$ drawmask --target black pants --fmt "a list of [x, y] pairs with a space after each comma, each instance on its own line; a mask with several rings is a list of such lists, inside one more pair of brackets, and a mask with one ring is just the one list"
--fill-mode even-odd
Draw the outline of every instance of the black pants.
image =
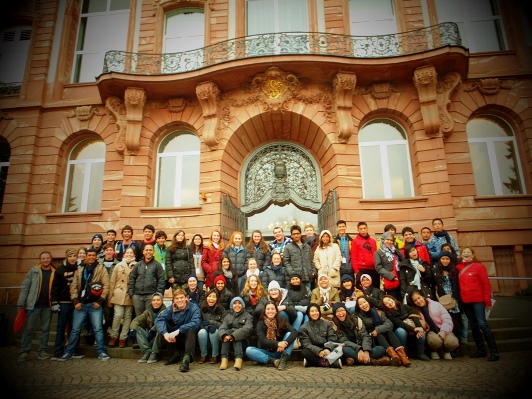
[[178, 348], [184, 348], [184, 355], [189, 355], [192, 361], [195, 352], [196, 346], [196, 332], [194, 329], [190, 329], [185, 332], [179, 334], [176, 338], [176, 343], [169, 343], [164, 340], [164, 337], [161, 337], [166, 343], [169, 350], [174, 353], [178, 351]]

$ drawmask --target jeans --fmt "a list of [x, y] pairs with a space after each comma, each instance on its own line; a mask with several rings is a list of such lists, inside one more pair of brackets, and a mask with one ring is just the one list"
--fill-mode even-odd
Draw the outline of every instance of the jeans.
[[[177, 347], [179, 346], [184, 347], [184, 355], [189, 355], [192, 360], [195, 352], [196, 344], [196, 331], [191, 328], [182, 333], [180, 332], [176, 339], [176, 343], [170, 343], [166, 342], [167, 347], [177, 353]], [[163, 341], [164, 341], [164, 337], [161, 337]], [[160, 334], [157, 335], [160, 336]]]
[[298, 311], [296, 313], [296, 318], [293, 322], [292, 325], [296, 331], [300, 331], [299, 330], [301, 326], [306, 320], [303, 320], [306, 318], [308, 321], [308, 316], [303, 313], [304, 312]]
[[229, 350], [231, 343], [233, 344], [233, 348], [235, 357], [235, 359], [238, 358], [242, 359], [244, 354], [243, 347], [243, 341], [229, 341], [227, 342], [222, 342], [221, 347], [221, 357], [224, 358], [229, 358]]
[[[114, 304], [114, 313], [110, 335], [113, 338], [118, 338], [119, 332], [120, 330], [120, 340], [126, 340], [128, 336], [129, 328], [132, 320], [133, 306], [129, 305], [120, 305]], [[121, 324], [122, 326], [121, 331], [120, 328]]]
[[102, 325], [103, 311], [101, 305], [98, 309], [94, 308], [94, 303], [82, 304], [81, 310], [74, 309], [73, 322], [72, 330], [69, 339], [69, 343], [65, 351], [65, 353], [72, 355], [74, 352], [78, 342], [80, 332], [87, 318], [89, 319], [94, 333], [96, 344], [96, 350], [98, 354], [106, 353], [106, 348], [104, 344], [104, 337]]
[[150, 309], [151, 305], [152, 294], [150, 294], [142, 295], [134, 294], [132, 299], [136, 317], [137, 316], [140, 315], [147, 309]]
[[416, 339], [414, 335], [409, 335], [407, 331], [401, 327], [399, 327], [394, 331], [403, 347], [406, 348], [408, 339], [415, 339], [415, 343], [416, 347], [420, 347], [423, 348], [425, 347], [426, 335], [424, 334], [421, 338], [417, 338]]
[[472, 331], [473, 335], [478, 334], [480, 329], [484, 333], [484, 337], [485, 336], [491, 335], [492, 331], [488, 325], [485, 315], [485, 306], [483, 302], [477, 302], [473, 303], [464, 303], [463, 308]]
[[150, 352], [155, 353], [159, 353], [161, 344], [162, 344], [159, 334], [155, 332], [151, 332], [139, 326], [136, 331], [136, 336], [137, 342], [140, 348], [143, 353]]
[[40, 327], [41, 333], [39, 343], [39, 352], [47, 352], [48, 345], [49, 331], [52, 313], [51, 307], [35, 307], [32, 313], [26, 319], [24, 331], [22, 338], [20, 353], [25, 353], [30, 352], [32, 345], [32, 339], [35, 326], [38, 320], [40, 320]]
[[[251, 360], [263, 364], [267, 364], [269, 358], [280, 359], [281, 355], [285, 353], [290, 356], [293, 348], [294, 342], [292, 342], [283, 352], [271, 351], [251, 346], [246, 348], [246, 356]], [[287, 332], [283, 338], [284, 340], [291, 334]]]
[[[385, 348], [381, 346], [375, 346], [371, 349], [370, 354], [370, 358], [373, 359], [377, 359], [382, 358], [385, 354]], [[357, 364], [358, 362], [358, 354], [354, 349], [350, 347], [344, 346], [343, 350], [344, 356], [345, 357], [354, 359]]]
[[218, 328], [214, 333], [210, 333], [205, 329], [201, 329], [198, 333], [198, 339], [200, 350], [201, 356], [207, 356], [208, 348], [210, 342], [212, 349], [212, 357], [216, 357], [219, 356], [220, 350], [220, 342], [218, 336]]
[[62, 356], [64, 350], [65, 342], [65, 335], [66, 329], [68, 322], [72, 322], [73, 317], [74, 305], [71, 303], [60, 303], [60, 310], [57, 316], [57, 329], [54, 347], [54, 356]]

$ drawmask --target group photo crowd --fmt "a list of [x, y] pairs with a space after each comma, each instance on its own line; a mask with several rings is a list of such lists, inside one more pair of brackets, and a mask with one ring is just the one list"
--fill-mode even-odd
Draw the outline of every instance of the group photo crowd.
[[[56, 260], [46, 249], [40, 253], [39, 263], [30, 269], [23, 280], [17, 306], [22, 333], [18, 362], [29, 360], [38, 325], [39, 327], [37, 359], [62, 362], [85, 357], [78, 349], [81, 337], [93, 337], [99, 360], [108, 361], [107, 347], [140, 348], [139, 363], [177, 365], [182, 373], [189, 371], [192, 364], [219, 364], [219, 368], [241, 370], [245, 360], [283, 370], [300, 363], [289, 363], [293, 349], [299, 350], [303, 367], [322, 367], [341, 368], [357, 365], [415, 367], [415, 361], [448, 361], [465, 355], [499, 361], [499, 350], [487, 320], [493, 305], [492, 292], [486, 268], [470, 246], [459, 246], [455, 238], [445, 230], [443, 219], [434, 218], [430, 227], [424, 227], [418, 232], [408, 226], [399, 230], [390, 223], [371, 234], [367, 222], [357, 222], [357, 234], [347, 234], [347, 222], [338, 219], [335, 233], [329, 230], [315, 231], [313, 224], [293, 225], [287, 233], [279, 226], [273, 229], [273, 240], [267, 243], [261, 230], [253, 231], [247, 242], [243, 232], [235, 230], [227, 241], [217, 228], [207, 237], [178, 230], [171, 236], [149, 224], [142, 229], [143, 239], [134, 241], [134, 229], [126, 224], [119, 233], [113, 229], [95, 234], [85, 247], [67, 249], [64, 259]], [[468, 342], [468, 333], [472, 334], [477, 350], [464, 355], [460, 345]], [[49, 334], [54, 314], [57, 322], [53, 354], [49, 350]]]

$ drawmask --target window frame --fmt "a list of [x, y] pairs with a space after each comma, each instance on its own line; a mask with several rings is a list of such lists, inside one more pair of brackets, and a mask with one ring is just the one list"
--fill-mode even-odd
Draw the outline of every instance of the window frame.
[[[383, 199], [390, 199], [413, 198], [415, 194], [413, 179], [412, 167], [409, 144], [408, 138], [405, 129], [398, 123], [390, 119], [382, 118], [378, 118], [365, 123], [359, 131], [359, 136], [368, 125], [379, 123], [387, 124], [396, 129], [399, 134], [403, 137], [403, 140], [392, 140], [383, 142], [382, 140], [363, 142], [358, 140], [362, 187], [363, 199], [377, 199], [377, 197], [367, 197], [367, 190], [364, 180], [364, 170], [369, 166], [364, 166], [365, 163], [363, 147], [376, 147], [379, 149], [380, 163], [382, 169], [383, 185], [382, 189], [384, 195]], [[389, 159], [388, 154], [388, 148], [395, 145], [401, 145], [405, 147], [405, 155], [408, 166], [408, 173], [407, 177], [409, 181], [410, 196], [395, 196], [392, 190]]]
[[[162, 184], [160, 173], [161, 164], [160, 163], [161, 158], [168, 158], [175, 157], [176, 161], [176, 171], [183, 171], [183, 161], [186, 156], [198, 156], [198, 171], [200, 170], [201, 164], [201, 141], [199, 137], [191, 131], [185, 130], [176, 130], [164, 136], [164, 137], [160, 142], [157, 149], [156, 162], [155, 192], [154, 199], [154, 207], [159, 208], [164, 208], [164, 206], [159, 205], [159, 192], [160, 184]], [[198, 151], [181, 151], [177, 152], [173, 151], [164, 153], [161, 152], [161, 145], [169, 135], [176, 135], [169, 142], [184, 135], [192, 135], [197, 139]], [[201, 173], [198, 173], [198, 188], [197, 203], [186, 205], [182, 205], [183, 201], [182, 202], [183, 173], [176, 173], [173, 190], [173, 208], [184, 208], [198, 206], [199, 204], [199, 183]]]
[[[90, 185], [92, 174], [92, 165], [99, 163], [103, 163], [105, 169], [105, 158], [96, 158], [77, 160], [72, 160], [73, 153], [81, 146], [85, 144], [89, 145], [93, 143], [102, 143], [105, 149], [105, 143], [98, 139], [84, 139], [75, 144], [70, 151], [66, 166], [65, 191], [63, 196], [62, 213], [89, 212], [100, 210], [88, 210], [89, 196], [90, 192], [92, 191]], [[87, 167], [84, 174], [81, 196], [80, 210], [76, 211], [68, 211], [68, 205], [69, 200], [72, 196], [72, 188], [70, 182], [71, 170], [73, 165], [80, 165], [84, 163]], [[103, 187], [103, 179], [102, 181], [102, 189]]]
[[[471, 151], [470, 143], [485, 143], [487, 147], [488, 162], [489, 162], [494, 192], [493, 194], [480, 194], [483, 196], [496, 195], [494, 196], [519, 195], [526, 194], [526, 186], [520, 158], [518, 142], [514, 130], [508, 122], [503, 118], [489, 114], [481, 114], [471, 118], [466, 125], [466, 132], [470, 155]], [[495, 142], [507, 142], [512, 141], [515, 157], [516, 169], [521, 187], [521, 193], [504, 193], [497, 157], [497, 152], [495, 148]], [[467, 130], [467, 124], [476, 119], [488, 119], [492, 124], [497, 124], [497, 121], [504, 123], [512, 134], [511, 136], [501, 137], [493, 137], [471, 138]], [[475, 182], [475, 189], [477, 190], [476, 180], [474, 170], [473, 159], [471, 159], [471, 163]], [[504, 132], [506, 130], [501, 127]]]

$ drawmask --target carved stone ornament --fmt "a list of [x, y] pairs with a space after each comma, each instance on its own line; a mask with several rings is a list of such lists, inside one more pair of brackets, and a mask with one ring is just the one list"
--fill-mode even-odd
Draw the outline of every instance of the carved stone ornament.
[[258, 97], [269, 111], [278, 111], [287, 109], [287, 104], [299, 91], [301, 84], [299, 78], [293, 73], [283, 71], [277, 67], [272, 66], [263, 73], [255, 75], [251, 82], [251, 89]]
[[487, 78], [485, 79], [481, 79], [477, 81], [472, 83], [470, 87], [464, 88], [464, 92], [470, 92], [475, 90], [479, 90], [482, 94], [487, 95], [496, 95], [500, 89], [510, 89], [518, 85], [515, 80], [501, 80], [498, 78]]
[[354, 73], [346, 72], [338, 72], [333, 81], [333, 88], [334, 102], [336, 114], [337, 132], [339, 142], [346, 143], [355, 132], [355, 128], [353, 124], [351, 114], [353, 103], [353, 99], [357, 78]]
[[[72, 126], [73, 131], [77, 131], [82, 130], [89, 129], [89, 125], [91, 120], [94, 115], [101, 116], [105, 115], [105, 113], [101, 111], [96, 107], [90, 106], [79, 106], [67, 114], [68, 118], [77, 118], [77, 126]], [[71, 124], [75, 124], [71, 122]]]
[[217, 149], [219, 141], [218, 123], [219, 117], [218, 115], [221, 113], [218, 103], [220, 91], [216, 84], [212, 82], [202, 82], [196, 88], [196, 94], [203, 112], [204, 126], [202, 137], [204, 142], [208, 145], [211, 150]]
[[306, 208], [317, 209], [321, 206], [319, 199], [316, 167], [309, 156], [297, 146], [290, 143], [276, 143], [264, 147], [253, 156], [247, 165], [245, 175], [244, 197], [242, 211], [248, 212], [260, 209], [272, 201], [276, 204], [283, 205], [292, 200], [297, 204]]
[[448, 105], [450, 102], [450, 96], [461, 83], [461, 76], [456, 72], [451, 72], [447, 74], [439, 81], [434, 66], [431, 65], [418, 68], [414, 71], [414, 76], [413, 80], [418, 92], [421, 110], [425, 131], [428, 136], [436, 136], [442, 134], [445, 136], [453, 130], [454, 122], [448, 112]]
[[106, 107], [116, 120], [116, 124], [118, 128], [117, 137], [115, 141], [115, 148], [120, 154], [136, 155], [140, 148], [140, 137], [144, 112], [144, 107], [146, 103], [146, 97], [144, 89], [140, 88], [126, 88], [123, 104], [118, 97], [109, 97], [106, 101]]

